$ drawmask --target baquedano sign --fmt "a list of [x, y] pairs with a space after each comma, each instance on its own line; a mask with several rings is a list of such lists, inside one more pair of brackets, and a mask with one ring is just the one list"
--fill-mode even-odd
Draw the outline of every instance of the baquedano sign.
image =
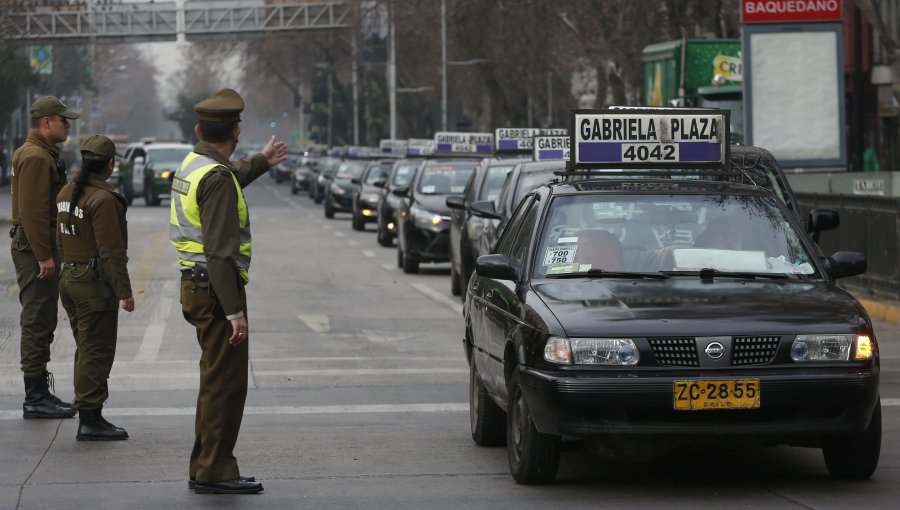
[[743, 23], [784, 23], [838, 21], [842, 20], [841, 0], [743, 0]]

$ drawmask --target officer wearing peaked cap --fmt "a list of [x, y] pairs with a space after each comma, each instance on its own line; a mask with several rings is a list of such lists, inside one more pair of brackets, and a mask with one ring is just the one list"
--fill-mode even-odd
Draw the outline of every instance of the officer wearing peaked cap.
[[20, 317], [21, 337], [21, 368], [24, 376], [25, 394], [23, 418], [72, 418], [76, 411], [72, 405], [62, 401], [51, 393], [52, 377], [47, 369], [57, 321], [59, 290], [56, 272], [60, 260], [56, 240], [56, 196], [66, 182], [65, 164], [56, 145], [67, 140], [70, 120], [79, 118], [80, 114], [72, 111], [55, 96], [43, 96], [36, 99], [31, 106], [32, 123], [25, 143], [15, 151], [12, 160], [12, 206], [11, 253], [15, 269], [22, 309]]
[[244, 108], [243, 98], [233, 89], [224, 89], [195, 105], [199, 121], [194, 130], [199, 142], [185, 159], [173, 180], [171, 208], [171, 241], [177, 250], [182, 271], [181, 300], [183, 315], [195, 328], [201, 349], [200, 380], [195, 422], [195, 441], [190, 460], [189, 485], [197, 493], [258, 493], [263, 487], [251, 477], [241, 477], [233, 452], [239, 432], [247, 392], [248, 344], [247, 302], [244, 287], [249, 281], [251, 242], [248, 207], [241, 190], [286, 157], [286, 145], [272, 137], [260, 153], [242, 161], [232, 162], [228, 159], [236, 148], [240, 134], [240, 115]]
[[119, 306], [129, 312], [133, 311], [134, 303], [127, 267], [126, 201], [107, 180], [113, 171], [115, 157], [120, 157], [113, 142], [105, 136], [95, 135], [86, 139], [81, 146], [82, 168], [73, 182], [63, 187], [56, 199], [58, 229], [57, 237], [63, 262], [60, 280], [60, 297], [69, 319], [76, 344], [74, 379], [75, 407], [80, 415], [76, 438], [80, 441], [103, 441], [128, 439], [127, 431], [104, 420], [101, 412], [108, 395], [107, 382], [115, 356]]

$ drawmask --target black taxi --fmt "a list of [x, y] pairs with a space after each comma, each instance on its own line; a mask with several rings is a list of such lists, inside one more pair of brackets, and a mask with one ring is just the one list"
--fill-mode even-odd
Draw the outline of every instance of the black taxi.
[[[867, 479], [877, 467], [880, 449], [879, 351], [871, 320], [858, 300], [836, 285], [835, 279], [863, 273], [866, 265], [863, 254], [843, 251], [824, 257], [786, 203], [739, 172], [727, 169], [727, 112], [678, 110], [650, 118], [632, 112], [626, 116], [606, 111], [574, 111], [572, 158], [562, 180], [531, 191], [514, 212], [492, 253], [478, 258], [464, 307], [465, 351], [470, 367], [470, 421], [472, 437], [478, 445], [506, 444], [511, 475], [520, 483], [545, 483], [555, 479], [563, 437], [584, 439], [590, 446], [623, 455], [652, 443], [672, 447], [710, 440], [748, 444], [783, 444], [822, 448], [827, 469], [836, 478]], [[654, 168], [704, 175], [720, 172], [721, 180], [648, 178]], [[836, 226], [827, 211], [810, 213], [812, 233]], [[604, 122], [638, 118], [642, 127], [603, 130]], [[714, 135], [701, 139], [700, 120], [716, 124]], [[618, 175], [592, 178], [603, 166], [616, 168]], [[647, 166], [640, 177], [631, 178], [627, 166]], [[597, 131], [578, 129], [581, 121], [600, 124]], [[680, 123], [696, 124], [685, 132], [674, 129]]]

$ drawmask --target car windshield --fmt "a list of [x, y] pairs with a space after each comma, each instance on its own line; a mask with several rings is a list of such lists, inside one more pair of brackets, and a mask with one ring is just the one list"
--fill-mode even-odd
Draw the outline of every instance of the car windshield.
[[409, 185], [415, 173], [416, 165], [407, 163], [400, 163], [397, 168], [394, 174], [392, 184], [395, 187], [404, 187]]
[[498, 195], [506, 179], [508, 174], [512, 169], [514, 165], [498, 165], [488, 167], [479, 193], [478, 200], [494, 200]]
[[149, 155], [148, 160], [155, 162], [174, 162], [181, 163], [192, 150], [189, 146], [184, 148], [160, 148], [154, 149], [152, 148], [148, 150]]
[[556, 177], [553, 170], [543, 170], [539, 171], [521, 172], [515, 190], [513, 206], [519, 204], [526, 194], [536, 188], [548, 183]]
[[594, 270], [679, 274], [694, 274], [698, 271], [771, 275], [783, 275], [793, 278], [813, 277], [818, 274], [798, 233], [771, 196], [741, 195], [680, 195], [607, 196], [593, 194], [557, 197], [553, 200], [545, 222], [535, 261], [535, 278]]
[[417, 192], [428, 195], [447, 194], [459, 194], [463, 193], [467, 182], [474, 170], [476, 165], [475, 161], [471, 162], [452, 162], [440, 163], [423, 168], [423, 173], [419, 179], [418, 183]]
[[356, 179], [360, 177], [365, 168], [366, 164], [365, 162], [357, 161], [346, 161], [341, 163], [335, 175], [335, 179], [343, 179], [347, 180]]
[[391, 168], [391, 163], [378, 163], [372, 165], [369, 170], [366, 176], [365, 180], [365, 184], [372, 185], [379, 180], [383, 180], [387, 175]]

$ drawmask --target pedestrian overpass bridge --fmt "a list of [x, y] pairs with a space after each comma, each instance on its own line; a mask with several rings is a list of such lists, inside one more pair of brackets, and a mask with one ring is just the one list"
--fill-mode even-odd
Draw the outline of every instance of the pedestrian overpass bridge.
[[65, 43], [175, 41], [182, 35], [187, 40], [257, 34], [285, 31], [339, 29], [348, 27], [352, 19], [352, 2], [345, 0], [306, 1], [298, 0], [276, 3], [265, 0], [220, 1], [184, 0], [165, 2], [152, 1], [117, 3], [89, 0], [78, 4], [60, 3], [56, 5], [15, 8], [6, 15], [10, 24], [1, 31], [6, 38], [36, 44]]

